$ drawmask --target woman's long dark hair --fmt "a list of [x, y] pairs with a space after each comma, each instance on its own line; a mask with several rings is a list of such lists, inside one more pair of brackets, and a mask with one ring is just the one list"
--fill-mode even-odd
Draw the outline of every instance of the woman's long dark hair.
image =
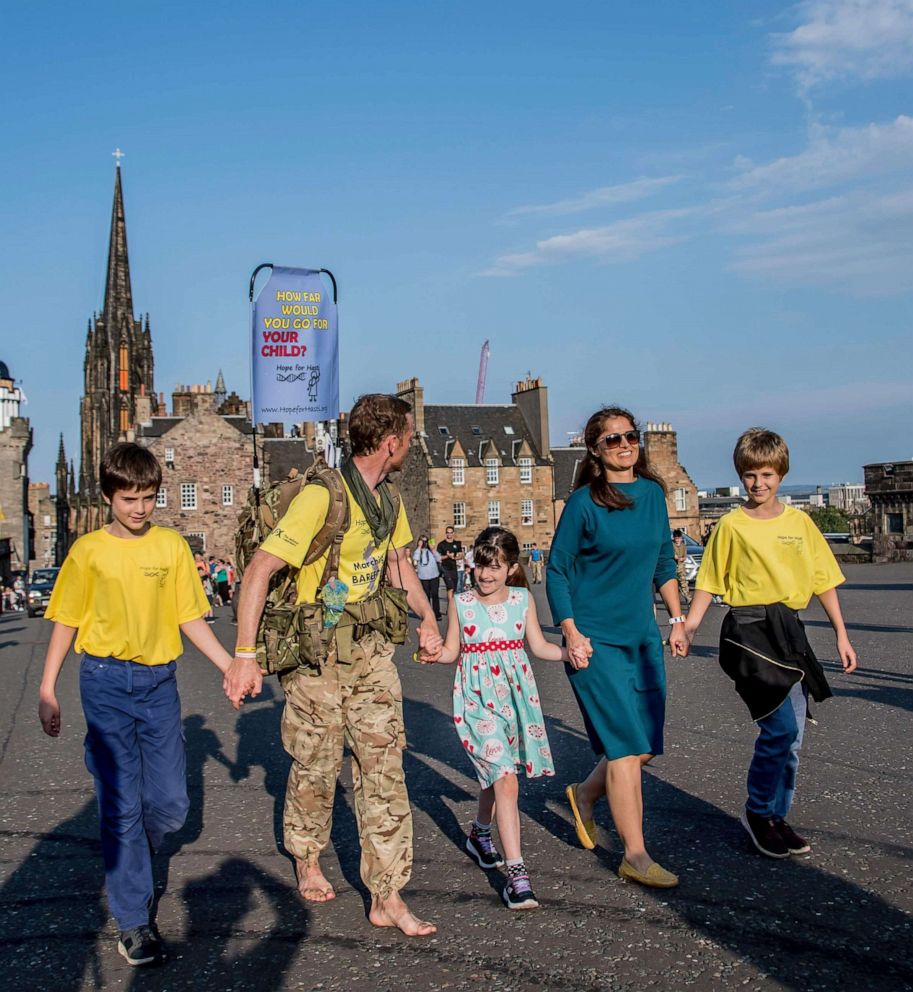
[[[640, 428], [631, 412], [623, 408], [614, 406], [600, 409], [590, 417], [585, 427], [584, 436], [586, 448], [586, 458], [578, 471], [573, 490], [589, 485], [592, 498], [596, 504], [612, 510], [631, 508], [634, 502], [608, 481], [596, 447], [608, 419], [617, 418], [627, 419], [635, 430]], [[635, 475], [657, 483], [665, 494], [665, 485], [662, 479], [650, 466], [642, 438], [634, 468]]]
[[473, 549], [474, 568], [495, 566], [502, 562], [506, 563], [509, 570], [506, 585], [510, 587], [529, 588], [525, 570], [519, 561], [520, 549], [518, 541], [514, 534], [505, 528], [498, 526], [490, 526], [481, 532], [476, 539]]

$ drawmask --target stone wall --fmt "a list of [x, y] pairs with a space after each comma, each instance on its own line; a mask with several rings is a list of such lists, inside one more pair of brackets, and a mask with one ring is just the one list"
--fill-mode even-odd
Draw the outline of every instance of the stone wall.
[[870, 498], [873, 526], [873, 561], [880, 562], [913, 560], [913, 460], [904, 462], [871, 464], [864, 467], [866, 495]]
[[[701, 539], [701, 527], [697, 488], [679, 460], [677, 448], [677, 435], [669, 423], [648, 424], [643, 434], [643, 441], [648, 460], [664, 481], [667, 490], [666, 499], [671, 527], [681, 529], [697, 541]], [[676, 490], [683, 491], [684, 509], [677, 508]]]
[[[237, 516], [246, 500], [252, 477], [252, 448], [249, 436], [243, 435], [211, 410], [210, 406], [195, 405], [191, 413], [160, 437], [139, 437], [138, 441], [151, 450], [163, 466], [163, 488], [166, 505], [157, 507], [153, 518], [156, 523], [174, 528], [186, 537], [202, 535], [206, 555], [235, 561], [234, 538]], [[181, 483], [195, 484], [196, 488], [196, 509], [181, 509]], [[165, 468], [164, 451], [166, 447], [174, 449], [174, 461]], [[223, 500], [223, 486], [232, 486], [231, 503], [227, 506]]]
[[10, 550], [10, 568], [15, 570], [27, 568], [30, 555], [24, 530], [28, 511], [28, 455], [32, 447], [33, 435], [27, 418], [13, 417], [8, 427], [0, 431], [0, 540], [8, 538]]
[[30, 571], [35, 568], [50, 567], [55, 564], [56, 518], [57, 513], [55, 500], [51, 497], [48, 482], [29, 484], [28, 497], [29, 510], [32, 515], [34, 534]]

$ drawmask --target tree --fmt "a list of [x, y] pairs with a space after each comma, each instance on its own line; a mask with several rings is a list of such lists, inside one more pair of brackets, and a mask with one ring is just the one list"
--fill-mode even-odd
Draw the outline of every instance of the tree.
[[822, 533], [849, 533], [850, 528], [847, 515], [842, 509], [831, 507], [810, 510], [809, 515]]

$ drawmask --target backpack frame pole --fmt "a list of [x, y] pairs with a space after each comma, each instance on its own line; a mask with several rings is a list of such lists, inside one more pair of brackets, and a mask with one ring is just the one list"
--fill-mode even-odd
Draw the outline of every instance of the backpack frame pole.
[[254, 269], [250, 278], [249, 289], [249, 315], [250, 337], [249, 345], [251, 414], [253, 454], [252, 468], [253, 472], [253, 483], [252, 488], [256, 505], [259, 506], [260, 498], [260, 481], [261, 483], [259, 460], [257, 448], [257, 425], [254, 419], [253, 398], [254, 398], [253, 381], [254, 374], [253, 369], [252, 353], [254, 337], [253, 314], [254, 287], [256, 278], [260, 271], [265, 268], [273, 269], [273, 263], [261, 263]]

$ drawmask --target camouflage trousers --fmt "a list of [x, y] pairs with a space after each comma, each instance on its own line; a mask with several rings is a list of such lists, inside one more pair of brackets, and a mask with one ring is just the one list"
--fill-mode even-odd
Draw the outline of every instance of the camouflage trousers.
[[680, 598], [682, 605], [688, 605], [691, 601], [691, 593], [688, 579], [686, 573], [686, 568], [684, 562], [676, 562], [676, 567]]
[[342, 765], [344, 743], [351, 748], [355, 806], [361, 849], [361, 878], [372, 894], [384, 897], [403, 888], [411, 876], [413, 827], [403, 767], [405, 740], [400, 679], [393, 662], [393, 645], [376, 632], [370, 632], [355, 645], [352, 663], [340, 663], [331, 658], [316, 675], [300, 668], [282, 678], [286, 699], [282, 722], [282, 743], [293, 760], [288, 782], [284, 813], [285, 846], [292, 855], [306, 862], [314, 862], [329, 841], [336, 784]]

